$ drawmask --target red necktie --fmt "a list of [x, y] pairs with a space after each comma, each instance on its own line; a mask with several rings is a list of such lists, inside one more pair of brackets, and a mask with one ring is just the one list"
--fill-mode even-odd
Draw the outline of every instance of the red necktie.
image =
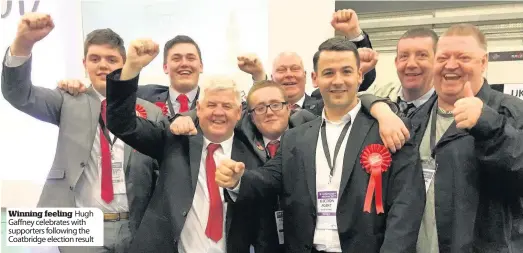
[[[106, 203], [110, 203], [114, 197], [113, 191], [112, 176], [112, 168], [111, 153], [109, 143], [104, 133], [104, 130], [100, 126], [100, 136], [101, 158], [101, 197]], [[101, 109], [101, 114], [105, 125], [107, 125], [106, 116], [106, 104], [108, 103], [103, 99]]]
[[187, 112], [189, 109], [189, 101], [188, 97], [185, 94], [181, 94], [177, 97], [177, 101], [181, 104], [180, 105], [179, 113]]
[[301, 108], [300, 107], [298, 104], [293, 104], [292, 106], [291, 104], [291, 110], [293, 111], [295, 111]]
[[208, 217], [206, 230], [205, 232], [206, 236], [215, 242], [218, 242], [222, 238], [223, 234], [223, 206], [218, 186], [215, 181], [215, 177], [216, 165], [213, 156], [214, 152], [221, 146], [219, 144], [210, 143], [207, 148], [207, 153], [205, 165], [206, 167], [207, 185], [210, 201], [209, 215]]
[[280, 143], [280, 141], [276, 140], [274, 141], [272, 141], [267, 144], [267, 148], [269, 152], [270, 157], [273, 158], [275, 156], [276, 152], [279, 147]]

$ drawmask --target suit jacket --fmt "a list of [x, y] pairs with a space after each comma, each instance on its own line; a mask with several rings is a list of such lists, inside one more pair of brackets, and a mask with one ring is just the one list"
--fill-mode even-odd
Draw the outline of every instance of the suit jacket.
[[[432, 157], [436, 160], [437, 170], [434, 180], [434, 200], [439, 249], [441, 253], [502, 253], [523, 252], [523, 190], [523, 133], [523, 102], [516, 97], [493, 90], [486, 81], [476, 96], [484, 102], [481, 115], [475, 127], [469, 130], [458, 129], [454, 121], [442, 136], [432, 152]], [[419, 126], [418, 134], [414, 135], [417, 145], [421, 144], [422, 138], [427, 128], [431, 113], [438, 96], [433, 96], [413, 116], [412, 123]]]
[[[164, 103], [168, 107], [169, 91], [169, 86], [160, 85], [154, 84], [139, 86], [137, 93], [137, 97], [158, 105], [157, 103]], [[196, 94], [195, 98], [190, 106], [190, 110], [196, 109], [196, 101], [198, 100], [200, 91], [198, 86], [198, 90]], [[172, 114], [171, 118], [175, 116]]]
[[[364, 75], [364, 79], [362, 83], [359, 88], [359, 91], [364, 91], [368, 89], [373, 83], [376, 77], [376, 69], [374, 68]], [[368, 34], [367, 33], [363, 31], [364, 35], [364, 39], [362, 41], [354, 42], [357, 48], [372, 48], [372, 46], [370, 38]], [[321, 99], [322, 98], [321, 94], [318, 88], [311, 93], [312, 97], [316, 99]]]
[[[361, 110], [355, 119], [345, 150], [339, 200], [337, 210], [337, 220], [339, 236], [343, 252], [403, 252], [414, 252], [425, 203], [425, 195], [423, 178], [416, 147], [408, 141], [403, 148], [392, 156], [392, 164], [387, 172], [383, 173], [383, 190], [385, 214], [377, 215], [374, 207], [370, 213], [363, 213], [363, 201], [366, 193], [369, 177], [360, 164], [360, 156], [363, 149], [370, 144], [381, 143], [377, 122]], [[262, 168], [254, 170], [246, 170], [242, 178], [237, 202], [279, 194], [284, 216], [285, 246], [286, 252], [311, 252], [317, 215], [315, 154], [322, 119], [319, 118], [287, 131], [280, 143], [280, 148], [275, 157], [267, 162]]]
[[[86, 93], [73, 96], [58, 89], [52, 90], [32, 85], [31, 76], [31, 58], [22, 65], [14, 68], [6, 67], [4, 61], [2, 75], [2, 92], [7, 101], [17, 109], [38, 119], [59, 126], [59, 133], [56, 153], [52, 167], [49, 172], [38, 203], [38, 207], [75, 207], [74, 192], [78, 180], [87, 166], [93, 144], [98, 128], [101, 102], [92, 87]], [[131, 233], [135, 232], [141, 220], [155, 187], [157, 174], [153, 171], [157, 169], [157, 163], [153, 159], [138, 152], [133, 152], [131, 147], [125, 144], [124, 153], [124, 166], [127, 195], [129, 203], [130, 216], [129, 220]], [[145, 100], [136, 101], [146, 109], [148, 119], [156, 121], [163, 117], [159, 109]]]
[[[177, 136], [171, 134], [167, 120], [157, 123], [136, 117], [134, 107], [138, 81], [138, 77], [125, 81], [119, 80], [120, 69], [107, 76], [108, 127], [114, 134], [136, 149], [157, 159], [160, 165], [160, 174], [157, 187], [143, 220], [143, 225], [139, 229], [130, 251], [138, 253], [147, 252], [178, 252], [177, 247], [187, 214], [192, 207], [193, 198], [195, 193], [203, 146], [203, 138], [200, 128], [196, 136]], [[226, 234], [227, 252], [248, 252], [252, 243], [258, 252], [270, 252], [260, 243], [256, 242], [259, 220], [259, 205], [255, 202], [235, 203], [226, 198], [228, 205], [226, 216]], [[232, 159], [244, 162], [248, 166], [256, 167], [262, 165], [246, 145], [241, 133], [236, 131], [233, 142]]]

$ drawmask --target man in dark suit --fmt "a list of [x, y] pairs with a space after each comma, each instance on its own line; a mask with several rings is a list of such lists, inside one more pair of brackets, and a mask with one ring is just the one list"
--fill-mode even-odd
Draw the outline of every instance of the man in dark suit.
[[266, 163], [261, 169], [245, 170], [249, 166], [233, 160], [224, 160], [217, 169], [216, 180], [219, 185], [229, 189], [229, 194], [238, 203], [275, 194], [280, 195], [284, 218], [285, 246], [287, 252], [415, 252], [416, 241], [424, 206], [423, 178], [415, 145], [409, 142], [399, 151], [392, 156], [380, 141], [376, 120], [360, 110], [361, 104], [356, 95], [363, 76], [359, 68], [357, 48], [344, 38], [333, 38], [323, 43], [314, 57], [313, 81], [319, 86], [325, 100], [325, 105], [322, 117], [287, 131], [282, 138], [280, 148], [275, 157]]
[[[85, 42], [84, 57], [84, 65], [92, 84], [84, 93], [74, 96], [58, 89], [52, 90], [35, 86], [31, 80], [32, 56], [31, 49], [40, 40], [47, 36], [54, 29], [54, 23], [49, 15], [38, 13], [27, 13], [22, 18], [18, 27], [17, 36], [7, 51], [3, 64], [2, 79], [2, 93], [8, 102], [21, 111], [40, 120], [59, 126], [59, 133], [55, 159], [48, 175], [38, 203], [38, 207], [98, 208], [104, 213], [104, 245], [95, 247], [59, 247], [60, 252], [118, 252], [125, 253], [140, 224], [156, 184], [157, 163], [151, 158], [133, 150], [120, 139], [114, 137], [112, 133], [106, 129], [105, 113], [106, 75], [122, 66], [125, 61], [125, 51], [123, 39], [110, 29], [99, 29], [88, 34]], [[139, 99], [134, 101], [132, 110], [138, 110], [143, 117], [153, 121], [158, 121], [164, 118], [157, 107], [145, 101]]]
[[244, 138], [241, 133], [233, 130], [241, 116], [241, 101], [239, 88], [229, 79], [210, 79], [202, 86], [200, 99], [196, 106], [199, 123], [198, 133], [193, 136], [179, 136], [171, 134], [166, 120], [158, 124], [136, 117], [133, 107], [138, 87], [138, 74], [158, 53], [158, 45], [150, 40], [139, 40], [133, 42], [128, 52], [128, 59], [121, 72], [117, 71], [108, 76], [108, 114], [109, 128], [120, 138], [138, 150], [157, 159], [160, 164], [160, 173], [158, 185], [132, 246], [130, 252], [249, 252], [250, 245], [254, 245], [257, 252], [274, 252], [273, 246], [277, 245], [277, 237], [273, 237], [273, 241], [257, 241], [259, 231], [258, 224], [264, 217], [259, 214], [259, 206], [256, 202], [234, 203], [214, 182], [215, 165], [224, 159], [233, 159], [240, 160], [252, 166], [261, 166], [255, 154], [244, 144]]

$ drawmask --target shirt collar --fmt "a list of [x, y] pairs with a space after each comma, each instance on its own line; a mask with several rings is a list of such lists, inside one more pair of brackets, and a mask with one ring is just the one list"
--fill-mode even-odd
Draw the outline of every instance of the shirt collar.
[[334, 124], [345, 123], [349, 122], [349, 119], [352, 122], [354, 122], [355, 118], [359, 112], [361, 108], [361, 100], [358, 99], [358, 103], [357, 104], [353, 109], [343, 116], [339, 122], [334, 122], [327, 119], [326, 120], [325, 113], [325, 108], [322, 113], [322, 118], [323, 120]]
[[[171, 102], [175, 103], [173, 102], [177, 101], [177, 98], [181, 93], [177, 91], [171, 86], [169, 86], [169, 93], [171, 101]], [[195, 99], [198, 90], [198, 86], [197, 85], [194, 89], [185, 94], [187, 96], [189, 100], [189, 104], [192, 104]]]
[[[268, 144], [272, 141], [274, 140], [269, 140], [271, 139], [264, 137], [266, 136], [263, 136], [264, 144], [264, 145], [266, 148]], [[281, 137], [281, 136], [276, 139], [276, 140], [280, 141]]]
[[403, 93], [403, 89], [401, 86], [398, 92], [398, 97], [403, 101], [409, 104], [410, 103], [415, 104], [413, 105], [417, 108], [424, 104], [424, 103], [428, 101], [435, 91], [433, 87], [426, 93], [417, 99], [416, 99], [412, 101], [406, 101], [404, 98]]
[[94, 88], [93, 86], [93, 90], [97, 96], [100, 100], [101, 101], [105, 100], [107, 98], [105, 97], [101, 94], [95, 89]]
[[300, 108], [303, 108], [304, 101], [306, 96], [305, 93], [304, 93], [302, 97], [294, 104], [296, 104], [300, 106]]
[[[234, 133], [231, 136], [231, 137], [220, 143], [216, 143], [216, 144], [220, 144], [222, 149], [225, 153], [226, 150], [232, 150], [233, 141]], [[211, 143], [213, 143], [209, 140], [204, 136], [204, 149], [206, 150], [209, 144]]]

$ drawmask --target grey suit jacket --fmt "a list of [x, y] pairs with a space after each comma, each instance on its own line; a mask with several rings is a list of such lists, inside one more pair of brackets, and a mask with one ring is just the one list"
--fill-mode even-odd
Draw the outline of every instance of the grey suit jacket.
[[[72, 96], [58, 89], [53, 90], [34, 86], [31, 80], [31, 72], [32, 58], [19, 67], [6, 67], [4, 58], [1, 84], [2, 94], [9, 103], [19, 110], [28, 114], [40, 120], [59, 126], [59, 133], [54, 162], [48, 175], [38, 203], [38, 207], [75, 207], [74, 192], [78, 180], [88, 163], [98, 126], [101, 102], [92, 87], [86, 93], [76, 96]], [[156, 184], [157, 162], [153, 159], [140, 153], [125, 144], [124, 153], [124, 165], [126, 184], [130, 213], [131, 233], [136, 230], [142, 218]], [[159, 108], [149, 102], [139, 99], [136, 101], [146, 109], [148, 120], [160, 121], [164, 118]]]

